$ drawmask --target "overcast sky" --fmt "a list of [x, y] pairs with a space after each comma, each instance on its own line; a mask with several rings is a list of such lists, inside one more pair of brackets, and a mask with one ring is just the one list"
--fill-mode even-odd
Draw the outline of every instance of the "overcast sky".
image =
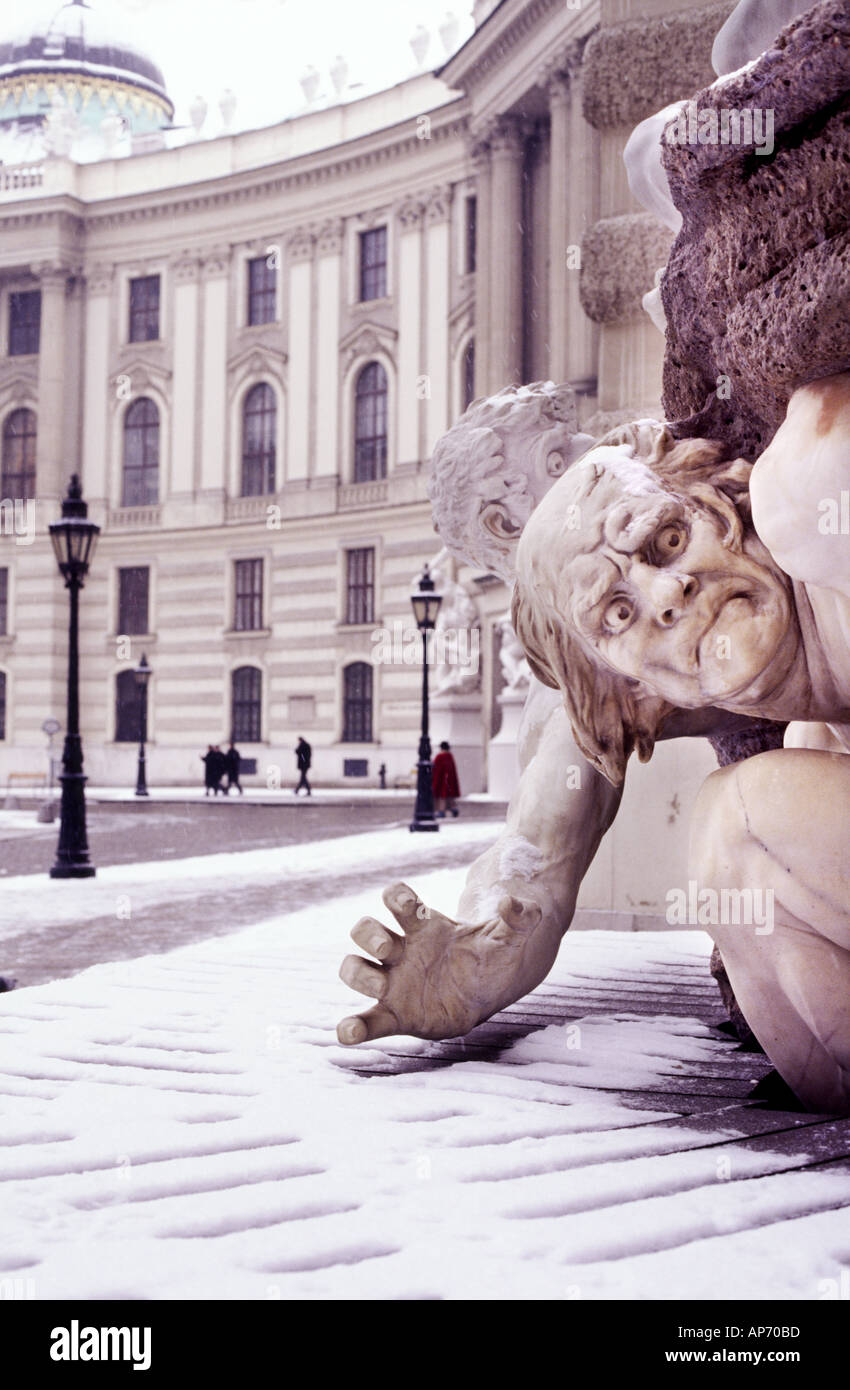
[[400, 81], [418, 69], [408, 40], [421, 24], [432, 34], [423, 68], [438, 66], [447, 55], [437, 31], [449, 10], [460, 20], [459, 44], [472, 30], [472, 0], [90, 0], [91, 7], [110, 17], [119, 33], [125, 27], [162, 67], [170, 94], [176, 105], [175, 122], [186, 121], [188, 108], [197, 92], [209, 102], [209, 126], [204, 133], [214, 133], [219, 126], [218, 100], [227, 87], [239, 97], [234, 126], [241, 129], [268, 124], [304, 108], [306, 102], [298, 79], [312, 65], [322, 73], [322, 91], [334, 91], [327, 72], [339, 53], [348, 60], [350, 84], [363, 83], [363, 93]]

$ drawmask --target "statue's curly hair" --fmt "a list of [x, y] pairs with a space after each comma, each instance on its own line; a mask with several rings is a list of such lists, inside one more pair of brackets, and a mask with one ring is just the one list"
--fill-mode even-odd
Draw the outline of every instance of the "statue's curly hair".
[[[445, 545], [455, 556], [481, 568], [502, 573], [513, 568], [508, 556], [516, 543], [492, 535], [480, 521], [482, 511], [491, 502], [501, 503], [510, 514], [518, 537], [536, 502], [528, 488], [529, 457], [518, 449], [506, 449], [505, 436], [521, 424], [534, 448], [544, 448], [547, 434], [566, 425], [574, 436], [578, 431], [576, 402], [572, 387], [548, 382], [506, 387], [494, 395], [474, 400], [457, 423], [438, 441], [433, 450], [428, 487], [436, 529]], [[582, 436], [581, 452], [590, 445], [589, 438]]]
[[[602, 540], [604, 516], [592, 527], [573, 528], [572, 520], [564, 521], [563, 481], [559, 481], [531, 519], [521, 541], [517, 559], [518, 576], [512, 603], [512, 621], [535, 675], [543, 684], [560, 689], [576, 741], [587, 759], [614, 785], [622, 783], [628, 758], [634, 750], [642, 762], [650, 759], [662, 722], [675, 708], [638, 680], [621, 674], [604, 664], [583, 637], [565, 619], [558, 598], [558, 580], [563, 576], [564, 558], [550, 543], [561, 516], [559, 535], [572, 537], [574, 555], [592, 552]], [[748, 485], [751, 465], [743, 459], [728, 459], [724, 444], [694, 438], [677, 443], [663, 424], [643, 421], [611, 431], [590, 453], [582, 466], [584, 484], [578, 505], [611, 470], [611, 464], [593, 457], [605, 445], [625, 448], [625, 456], [645, 463], [666, 493], [682, 496], [713, 515], [722, 533], [724, 546], [740, 553], [750, 521]], [[572, 473], [568, 486], [575, 490], [578, 479]], [[567, 508], [575, 505], [574, 495], [568, 496]]]

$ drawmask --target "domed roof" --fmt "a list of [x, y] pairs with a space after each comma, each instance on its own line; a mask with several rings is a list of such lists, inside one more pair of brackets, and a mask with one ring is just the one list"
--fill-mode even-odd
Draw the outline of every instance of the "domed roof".
[[14, 27], [15, 33], [0, 34], [0, 79], [49, 73], [64, 74], [80, 74], [98, 81], [119, 81], [141, 89], [157, 97], [171, 107], [161, 69], [126, 32], [119, 32], [113, 23], [82, 0], [72, 0], [62, 5], [50, 4], [36, 17], [24, 9]]

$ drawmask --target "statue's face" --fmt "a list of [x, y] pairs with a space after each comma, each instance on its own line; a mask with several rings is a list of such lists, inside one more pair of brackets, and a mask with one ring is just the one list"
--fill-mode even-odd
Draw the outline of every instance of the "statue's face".
[[675, 706], [690, 708], [741, 701], [754, 705], [772, 691], [777, 675], [770, 669], [787, 642], [796, 643], [796, 627], [783, 578], [756, 540], [739, 555], [723, 545], [720, 522], [695, 502], [660, 491], [655, 483], [629, 496], [615, 480], [605, 477], [581, 506], [586, 519], [602, 523], [602, 538], [597, 550], [571, 559], [567, 575], [567, 612], [578, 631], [609, 667], [639, 680]]
[[527, 440], [517, 441], [517, 446], [521, 448], [527, 480], [527, 490], [532, 498], [534, 508], [550, 490], [554, 482], [564, 474], [568, 468], [594, 441], [588, 436], [574, 433], [566, 424], [557, 424]]

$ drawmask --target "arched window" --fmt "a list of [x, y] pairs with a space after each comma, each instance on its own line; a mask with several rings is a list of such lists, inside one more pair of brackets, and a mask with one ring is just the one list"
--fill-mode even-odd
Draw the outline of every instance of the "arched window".
[[380, 363], [372, 362], [365, 366], [358, 376], [355, 389], [355, 437], [354, 482], [374, 481], [386, 477], [388, 412], [388, 386], [386, 373]]
[[0, 671], [0, 740], [5, 740], [6, 736], [6, 676], [4, 672]]
[[122, 506], [143, 506], [156, 504], [159, 499], [159, 461], [160, 431], [159, 414], [156, 404], [149, 398], [141, 398], [129, 405], [124, 418], [124, 446]]
[[2, 478], [0, 482], [0, 494], [4, 499], [23, 500], [35, 497], [37, 428], [35, 412], [22, 407], [8, 415], [3, 425], [2, 454]]
[[277, 408], [274, 390], [266, 383], [259, 383], [246, 394], [243, 407], [241, 496], [254, 496], [274, 493], [276, 485], [275, 443], [277, 424]]
[[232, 715], [231, 728], [233, 742], [257, 743], [261, 740], [262, 711], [261, 671], [256, 667], [245, 666], [235, 669], [232, 673]]
[[135, 743], [139, 741], [140, 735], [142, 708], [142, 690], [131, 668], [117, 673], [115, 687], [115, 742]]
[[343, 674], [344, 681], [343, 696], [343, 742], [372, 742], [372, 703], [373, 697], [372, 684], [373, 668], [371, 664], [366, 662], [354, 662], [345, 667]]
[[464, 410], [469, 406], [475, 397], [475, 339], [471, 337], [464, 351], [462, 362], [462, 406]]

